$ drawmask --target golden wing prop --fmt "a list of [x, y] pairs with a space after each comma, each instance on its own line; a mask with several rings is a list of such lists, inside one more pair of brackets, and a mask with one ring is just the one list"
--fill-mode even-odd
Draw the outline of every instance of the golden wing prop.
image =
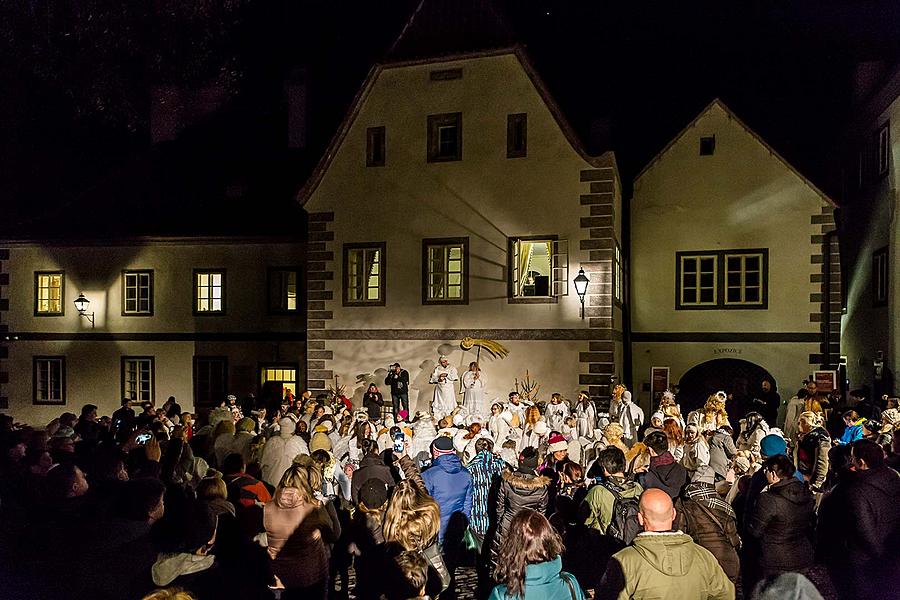
[[492, 340], [468, 337], [464, 337], [460, 343], [461, 348], [465, 350], [469, 350], [476, 346], [480, 349], [483, 348], [493, 356], [499, 358], [504, 358], [509, 354], [509, 350], [504, 346], [498, 342]]

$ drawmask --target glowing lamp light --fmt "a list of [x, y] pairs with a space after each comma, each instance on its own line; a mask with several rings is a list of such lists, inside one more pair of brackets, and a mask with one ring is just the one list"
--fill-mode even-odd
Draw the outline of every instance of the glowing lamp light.
[[92, 328], [94, 328], [95, 320], [95, 312], [87, 312], [90, 305], [90, 300], [87, 299], [82, 292], [74, 301], [75, 306], [80, 316], [84, 317], [90, 321]]
[[573, 281], [576, 291], [581, 303], [581, 318], [584, 319], [584, 303], [585, 297], [590, 280], [586, 275], [582, 267], [580, 268], [578, 274]]

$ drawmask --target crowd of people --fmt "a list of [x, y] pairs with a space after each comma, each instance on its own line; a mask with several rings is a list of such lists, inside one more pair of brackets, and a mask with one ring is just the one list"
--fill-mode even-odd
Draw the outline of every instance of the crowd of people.
[[682, 414], [677, 396], [667, 391], [653, 404], [649, 420], [624, 385], [614, 387], [608, 411], [583, 391], [573, 403], [556, 393], [545, 404], [510, 391], [507, 401], [485, 406], [477, 363], [464, 376], [462, 401], [448, 397], [459, 377], [441, 362], [431, 380], [437, 386], [431, 412], [409, 413], [408, 374], [395, 364], [388, 373], [389, 400], [372, 383], [358, 408], [342, 395], [287, 394], [272, 405], [230, 396], [201, 418], [182, 410], [173, 396], [158, 408], [147, 402], [136, 411], [128, 399], [109, 417], [90, 404], [37, 428], [0, 415], [0, 526], [4, 598], [284, 598], [347, 598], [353, 568], [356, 599], [454, 598], [459, 565], [475, 566], [478, 598], [580, 600], [584, 598], [817, 598], [820, 592], [842, 598], [890, 598], [900, 587], [900, 433], [900, 414], [895, 399], [871, 400], [862, 389], [851, 393], [847, 404], [819, 393], [813, 382], [784, 402], [768, 381], [733, 426], [728, 393], [713, 393], [701, 408]]

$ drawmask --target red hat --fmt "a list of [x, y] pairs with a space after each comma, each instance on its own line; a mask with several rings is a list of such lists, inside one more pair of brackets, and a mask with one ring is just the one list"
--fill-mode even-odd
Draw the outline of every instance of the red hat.
[[568, 443], [562, 435], [558, 434], [552, 434], [549, 439], [549, 444], [548, 448], [550, 452], [556, 452], [566, 450], [568, 450]]

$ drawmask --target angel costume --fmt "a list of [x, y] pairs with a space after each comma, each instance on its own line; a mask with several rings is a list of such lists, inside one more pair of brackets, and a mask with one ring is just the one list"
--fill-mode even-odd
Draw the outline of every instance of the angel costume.
[[287, 468], [291, 466], [296, 456], [302, 454], [309, 454], [308, 446], [301, 436], [294, 435], [296, 424], [291, 417], [283, 417], [279, 422], [280, 430], [278, 436], [270, 438], [266, 443], [260, 462], [263, 480], [273, 486], [277, 486]]
[[[451, 365], [444, 366], [439, 363], [432, 372], [429, 382], [435, 385], [434, 394], [432, 404], [432, 413], [436, 418], [440, 418], [449, 414], [456, 409], [457, 405], [455, 390], [455, 382], [459, 380], [459, 376], [456, 368]], [[446, 375], [442, 379], [441, 375]]]
[[597, 424], [596, 409], [592, 401], [586, 400], [577, 404], [575, 410], [576, 422], [578, 437], [590, 440], [594, 439], [594, 432]]
[[545, 413], [545, 417], [551, 430], [559, 432], [563, 431], [565, 420], [570, 415], [569, 407], [566, 403], [561, 401], [557, 405], [551, 401], [546, 407]]
[[498, 448], [507, 438], [510, 431], [510, 422], [512, 419], [512, 414], [508, 412], [503, 412], [491, 416], [488, 422], [488, 428]]
[[485, 380], [480, 370], [478, 371], [466, 371], [462, 376], [463, 395], [462, 412], [468, 415], [483, 415], [488, 414], [489, 410], [484, 401], [485, 397]]

